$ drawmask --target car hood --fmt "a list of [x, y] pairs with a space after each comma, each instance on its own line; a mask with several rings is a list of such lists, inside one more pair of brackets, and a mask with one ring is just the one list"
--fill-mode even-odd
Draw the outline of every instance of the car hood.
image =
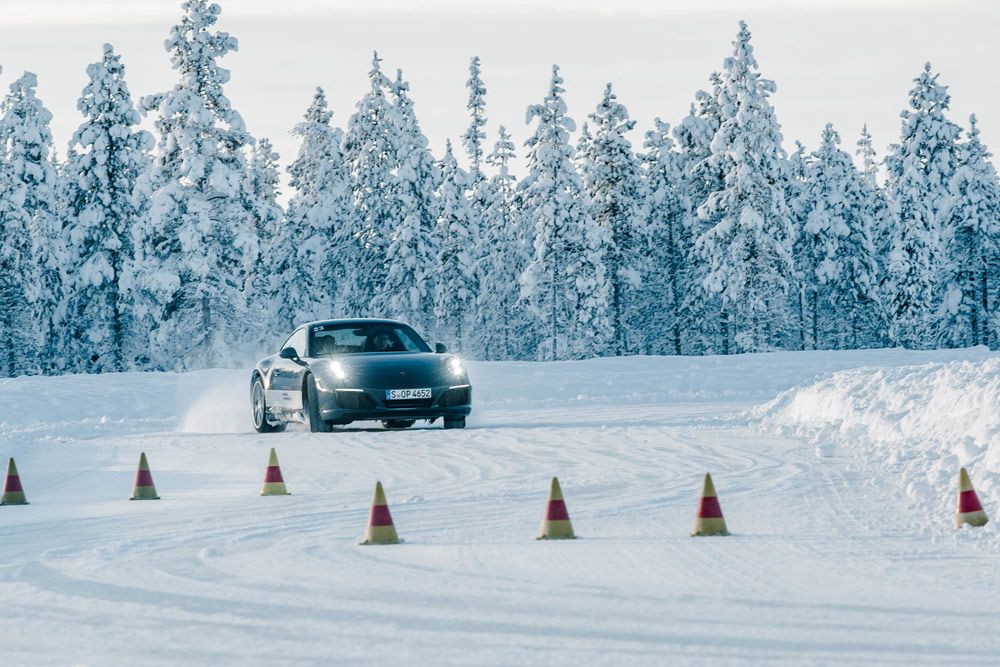
[[361, 353], [335, 357], [346, 373], [346, 377], [340, 385], [344, 387], [385, 389], [396, 388], [425, 388], [450, 384], [464, 383], [466, 378], [456, 378], [449, 372], [448, 363], [452, 355], [429, 353]]

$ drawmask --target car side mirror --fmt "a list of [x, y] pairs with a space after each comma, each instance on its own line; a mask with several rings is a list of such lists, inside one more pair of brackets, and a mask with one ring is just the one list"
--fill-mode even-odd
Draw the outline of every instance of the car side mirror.
[[294, 360], [298, 358], [298, 354], [294, 347], [284, 347], [279, 353], [279, 358], [290, 360]]
[[439, 354], [443, 354], [448, 352], [448, 348], [445, 344], [438, 342], [435, 346], [435, 353]]

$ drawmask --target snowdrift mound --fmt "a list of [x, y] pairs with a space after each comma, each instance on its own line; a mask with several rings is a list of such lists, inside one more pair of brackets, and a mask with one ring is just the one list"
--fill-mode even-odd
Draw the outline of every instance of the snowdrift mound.
[[[819, 456], [848, 455], [859, 457], [860, 463], [881, 474], [871, 476], [898, 481], [898, 492], [922, 511], [922, 523], [940, 531], [950, 530], [956, 495], [956, 480], [960, 465], [968, 467], [985, 507], [995, 521], [1000, 501], [1000, 486], [995, 479], [1000, 471], [1000, 358], [889, 368], [863, 368], [838, 372], [813, 384], [788, 390], [753, 412], [762, 427], [810, 438]], [[998, 535], [995, 522], [981, 532], [991, 534], [993, 541]]]

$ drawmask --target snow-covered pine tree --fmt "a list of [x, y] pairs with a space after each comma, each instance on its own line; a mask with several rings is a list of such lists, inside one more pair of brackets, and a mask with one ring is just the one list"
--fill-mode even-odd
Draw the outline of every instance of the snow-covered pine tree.
[[[874, 222], [871, 232], [879, 268], [879, 286], [886, 282], [886, 262], [891, 250], [891, 217], [885, 193], [879, 183], [878, 178], [879, 162], [869, 129], [865, 123], [857, 142], [855, 154], [861, 163], [861, 173], [865, 181], [868, 200], [867, 208], [872, 212]], [[886, 332], [882, 332], [881, 339], [887, 340]]]
[[925, 348], [933, 345], [937, 331], [934, 321], [941, 301], [940, 274], [941, 237], [943, 226], [952, 219], [953, 200], [950, 187], [957, 167], [960, 128], [944, 116], [951, 102], [946, 87], [938, 83], [929, 62], [917, 78], [909, 96], [910, 107], [902, 112], [901, 142], [892, 146], [886, 159], [887, 185], [892, 217], [891, 249], [887, 260], [885, 293], [893, 343], [912, 348]]
[[[482, 166], [484, 151], [483, 143], [486, 137], [484, 130], [487, 120], [485, 116], [485, 96], [487, 91], [481, 76], [481, 59], [476, 55], [470, 60], [469, 77], [466, 83], [469, 93], [467, 107], [470, 113], [470, 125], [462, 139], [469, 157], [469, 189], [468, 196], [471, 211], [470, 230], [473, 256], [476, 264], [481, 261], [486, 250], [482, 240], [485, 211], [491, 207], [494, 189], [482, 171]], [[472, 287], [478, 299], [480, 287], [477, 281]], [[479, 275], [478, 270], [476, 276], [478, 281]]]
[[[799, 230], [804, 228], [809, 207], [808, 202], [808, 170], [811, 157], [802, 143], [796, 140], [796, 149], [788, 158], [788, 177], [786, 182], [785, 197], [792, 217], [794, 229]], [[797, 323], [797, 333], [794, 337], [794, 346], [798, 349], [816, 349], [815, 342], [811, 337], [812, 332], [807, 314], [807, 280], [802, 269], [809, 264], [808, 259], [799, 257], [798, 253], [811, 247], [802, 243], [800, 236], [793, 245], [794, 283], [789, 292], [789, 306]]]
[[589, 117], [594, 127], [594, 135], [581, 142], [578, 155], [585, 188], [589, 196], [591, 213], [595, 222], [606, 230], [607, 245], [603, 257], [609, 286], [608, 314], [614, 337], [609, 343], [609, 352], [619, 356], [634, 353], [646, 346], [647, 337], [658, 338], [663, 332], [650, 329], [641, 317], [648, 311], [640, 300], [641, 279], [653, 268], [648, 262], [649, 242], [642, 214], [644, 194], [640, 167], [626, 134], [634, 128], [636, 121], [629, 119], [627, 108], [619, 102], [608, 82], [601, 101]]
[[481, 59], [477, 56], [471, 59], [469, 70], [470, 76], [466, 83], [469, 93], [467, 106], [471, 116], [471, 121], [468, 129], [462, 136], [462, 141], [469, 158], [469, 173], [470, 179], [474, 184], [484, 178], [481, 169], [484, 152], [483, 145], [485, 138], [484, 127], [487, 121], [485, 117], [485, 99], [486, 89], [481, 77]]
[[172, 28], [165, 45], [180, 79], [171, 91], [143, 98], [143, 109], [157, 112], [158, 151], [146, 178], [140, 179], [139, 190], [148, 201], [131, 268], [126, 270], [141, 324], [149, 329], [148, 348], [138, 339], [135, 362], [150, 368], [186, 369], [243, 362], [251, 329], [248, 325], [243, 292], [246, 268], [258, 249], [246, 211], [246, 148], [251, 141], [241, 117], [224, 95], [223, 85], [229, 81], [229, 72], [216, 62], [237, 48], [237, 40], [226, 32], [211, 30], [221, 11], [218, 5], [199, 0], [185, 0], [181, 22]]
[[722, 187], [709, 193], [707, 200], [698, 209], [699, 217], [711, 226], [696, 241], [696, 252], [707, 267], [704, 286], [721, 297], [723, 340], [732, 340], [733, 346], [724, 350], [755, 351], [770, 349], [782, 342], [788, 320], [787, 297], [792, 277], [791, 247], [794, 234], [784, 192], [787, 160], [781, 144], [780, 128], [768, 98], [775, 90], [775, 84], [759, 75], [746, 23], [741, 21], [733, 55], [725, 60], [718, 97], [721, 122], [711, 144], [711, 155], [705, 160], [709, 169], [722, 175]]
[[270, 298], [269, 286], [274, 269], [272, 250], [285, 213], [278, 201], [280, 186], [279, 155], [268, 138], [261, 138], [255, 145], [252, 151], [246, 176], [247, 180], [244, 192], [250, 198], [246, 203], [248, 213], [257, 241], [257, 252], [252, 256], [247, 271], [244, 289], [248, 319], [257, 335], [252, 337], [252, 341], [261, 349], [267, 349], [275, 343], [274, 338], [288, 332], [287, 326], [280, 328], [281, 333], [276, 333], [274, 300]]
[[466, 197], [469, 176], [457, 165], [449, 139], [441, 164], [440, 214], [437, 224], [438, 250], [435, 265], [438, 275], [435, 287], [434, 309], [439, 335], [458, 350], [465, 349], [466, 325], [475, 296], [474, 290], [476, 266], [473, 254], [474, 250], [470, 228], [473, 216], [471, 206]]
[[0, 346], [0, 377], [11, 377], [39, 372], [38, 353], [38, 335], [44, 324], [38, 320], [35, 306], [41, 288], [40, 273], [32, 240], [31, 219], [24, 207], [27, 186], [22, 179], [16, 179], [5, 155], [0, 155]]
[[[698, 217], [697, 210], [706, 201], [708, 194], [721, 188], [722, 176], [717, 167], [707, 159], [711, 156], [711, 142], [720, 125], [718, 97], [720, 93], [721, 78], [717, 71], [710, 74], [711, 92], [701, 90], [697, 92], [689, 113], [673, 131], [678, 147], [681, 178], [680, 192], [685, 218], [684, 226], [693, 242], [711, 227]], [[727, 341], [721, 332], [721, 297], [704, 287], [704, 279], [709, 269], [693, 251], [693, 245], [688, 251], [689, 283], [678, 306], [678, 315], [682, 354], [699, 354], [723, 351]]]
[[385, 252], [385, 280], [383, 289], [375, 301], [376, 310], [405, 321], [429, 336], [435, 335], [435, 276], [440, 275], [434, 261], [438, 251], [435, 229], [440, 211], [436, 192], [441, 182], [441, 176], [414, 112], [408, 84], [399, 70], [397, 76], [391, 87], [392, 103], [390, 118], [393, 128], [395, 171], [395, 214], [386, 230], [388, 241]]
[[944, 345], [958, 347], [983, 344], [995, 347], [997, 339], [996, 326], [997, 270], [1000, 265], [1000, 181], [991, 159], [992, 155], [981, 141], [976, 116], [972, 114], [966, 141], [961, 144], [957, 169], [949, 184], [955, 202], [951, 218], [945, 226], [943, 238], [944, 250], [943, 265], [944, 298], [940, 320], [939, 340]]
[[543, 103], [527, 107], [527, 122], [537, 119], [536, 132], [527, 140], [529, 171], [519, 185], [523, 216], [535, 224], [534, 254], [523, 275], [523, 292], [545, 332], [545, 341], [539, 345], [539, 354], [550, 359], [579, 358], [603, 354], [612, 334], [607, 316], [609, 289], [603, 258], [607, 231], [595, 223], [591, 217], [581, 179], [573, 165], [574, 151], [568, 140], [576, 125], [568, 115], [558, 66], [553, 66], [550, 87]]
[[67, 252], [64, 317], [60, 327], [68, 370], [79, 372], [123, 371], [128, 369], [123, 352], [127, 341], [134, 334], [130, 306], [121, 287], [124, 264], [133, 253], [132, 236], [138, 213], [133, 193], [138, 179], [149, 167], [153, 139], [149, 133], [138, 128], [141, 119], [133, 103], [125, 78], [125, 68], [110, 44], [104, 44], [102, 60], [87, 66], [88, 81], [77, 104], [85, 119], [72, 137], [64, 170], [66, 193], [66, 217], [65, 240]]
[[340, 244], [341, 290], [344, 313], [350, 316], [383, 315], [387, 313], [372, 305], [377, 300], [385, 302], [386, 264], [386, 250], [399, 213], [396, 147], [392, 114], [385, 92], [390, 83], [381, 71], [380, 60], [375, 52], [369, 74], [370, 89], [356, 105], [356, 110], [349, 121], [344, 143], [344, 151], [352, 188], [351, 216], [343, 238], [352, 242]]
[[272, 312], [275, 332], [289, 331], [303, 321], [329, 317], [343, 305], [336, 300], [344, 286], [340, 280], [341, 249], [347, 257], [357, 256], [355, 240], [345, 235], [350, 214], [350, 181], [341, 147], [343, 133], [331, 126], [331, 115], [323, 88], [317, 88], [303, 118], [292, 131], [301, 141], [297, 156], [288, 169], [293, 194], [288, 203], [287, 215], [280, 224], [269, 252], [268, 300]]
[[479, 290], [474, 311], [476, 351], [479, 358], [504, 360], [532, 357], [531, 348], [535, 338], [528, 333], [528, 320], [524, 302], [520, 297], [520, 277], [526, 266], [529, 254], [522, 220], [516, 201], [516, 177], [510, 172], [510, 165], [516, 158], [514, 145], [505, 127], [500, 125], [498, 139], [493, 150], [486, 158], [486, 163], [495, 169], [495, 175], [487, 182], [489, 191], [489, 205], [483, 212], [481, 245], [485, 252], [480, 253], [477, 269]]
[[861, 159], [862, 166], [860, 171], [865, 180], [873, 187], [878, 187], [877, 176], [878, 164], [877, 153], [873, 145], [872, 137], [866, 123], [862, 128], [860, 136], [856, 144], [856, 150], [855, 154]]
[[692, 238], [682, 194], [683, 182], [683, 155], [675, 151], [669, 125], [656, 117], [653, 129], [645, 133], [643, 161], [644, 189], [646, 196], [644, 219], [649, 240], [648, 257], [650, 268], [641, 286], [641, 314], [647, 334], [644, 352], [650, 354], [679, 354], [683, 352], [683, 322], [682, 309], [693, 287], [690, 262]]
[[7, 162], [13, 182], [9, 191], [20, 202], [18, 206], [27, 217], [30, 240], [37, 273], [34, 278], [38, 283], [31, 287], [34, 326], [22, 343], [27, 350], [35, 346], [36, 353], [30, 365], [18, 372], [57, 372], [63, 369], [65, 361], [61, 347], [63, 340], [57, 331], [57, 324], [62, 318], [65, 247], [63, 243], [60, 196], [62, 188], [54, 153], [50, 128], [51, 114], [36, 94], [37, 76], [30, 72], [26, 72], [10, 85], [10, 91], [0, 108], [0, 151]]
[[808, 338], [813, 349], [855, 349], [871, 345], [882, 321], [878, 313], [879, 300], [877, 290], [878, 268], [871, 236], [873, 213], [869, 208], [868, 184], [856, 168], [850, 155], [839, 148], [840, 137], [831, 124], [826, 124], [820, 145], [806, 165], [806, 185], [803, 200], [803, 223], [796, 240], [797, 258], [805, 289]]

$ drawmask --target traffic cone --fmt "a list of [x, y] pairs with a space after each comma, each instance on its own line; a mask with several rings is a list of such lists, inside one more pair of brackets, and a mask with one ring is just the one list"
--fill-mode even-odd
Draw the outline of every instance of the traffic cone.
[[362, 544], [395, 544], [400, 543], [386, 500], [381, 482], [377, 481], [369, 520]]
[[729, 535], [710, 473], [706, 473], [701, 494], [700, 502], [693, 530], [691, 536], [713, 536], [718, 535], [722, 536]]
[[960, 528], [965, 524], [977, 527], [983, 526], [988, 522], [988, 518], [980, 502], [966, 470], [963, 466], [960, 470], [958, 503], [955, 519], [956, 528]]
[[275, 449], [271, 447], [268, 465], [266, 471], [264, 481], [260, 493], [261, 496], [281, 495], [290, 495], [283, 480], [282, 473], [277, 458]]
[[2, 498], [0, 498], [0, 505], [23, 505], [28, 504], [22, 487], [20, 481], [18, 472], [12, 456], [9, 460]]
[[130, 500], [159, 499], [155, 487], [145, 453], [141, 453], [135, 480], [134, 490]]
[[572, 527], [558, 479], [554, 476], [551, 482], [545, 517], [543, 519], [537, 539], [574, 539], [575, 535]]

